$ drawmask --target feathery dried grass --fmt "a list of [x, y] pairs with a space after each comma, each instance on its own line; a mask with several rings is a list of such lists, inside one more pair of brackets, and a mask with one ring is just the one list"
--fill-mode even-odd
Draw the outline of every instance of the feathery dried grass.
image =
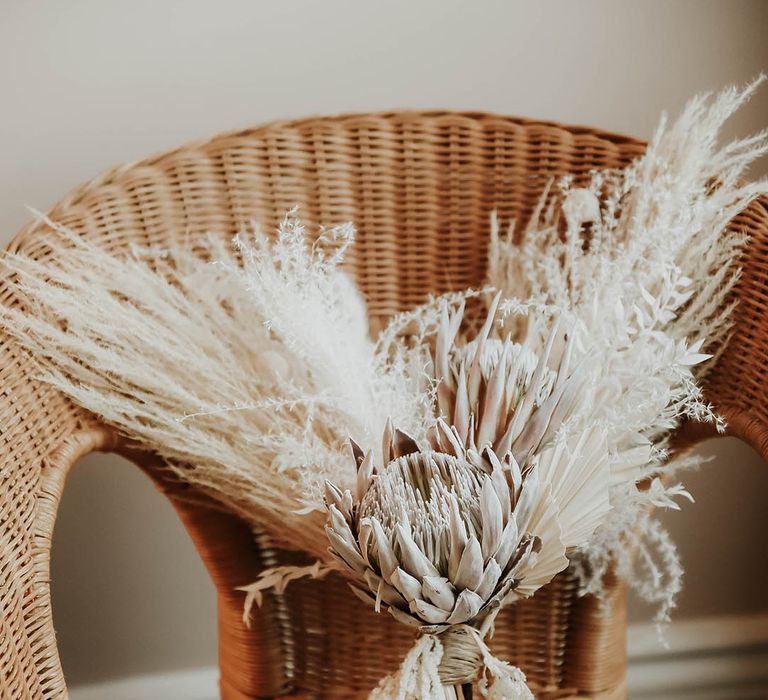
[[200, 242], [197, 252], [180, 246], [166, 251], [133, 249], [132, 255], [121, 259], [53, 224], [59, 235], [50, 239], [51, 261], [42, 264], [22, 255], [7, 255], [2, 264], [26, 308], [3, 310], [3, 323], [39, 360], [43, 378], [129, 437], [157, 450], [183, 478], [202, 487], [255, 526], [267, 529], [286, 546], [323, 556], [322, 515], [294, 516], [298, 509], [323, 509], [322, 484], [326, 478], [347, 486], [355, 477], [344, 442], [349, 436], [364, 445], [377, 445], [388, 417], [423, 439], [432, 415], [431, 395], [417, 354], [402, 351], [397, 357], [385, 356], [369, 337], [365, 304], [351, 280], [339, 268], [355, 233], [349, 225], [325, 231], [312, 243], [294, 213], [284, 219], [274, 240], [259, 231], [236, 238], [234, 248], [215, 235]]
[[[502, 239], [495, 221], [489, 256], [488, 283], [503, 290], [507, 298], [503, 306], [512, 316], [508, 327], [518, 333], [528, 325], [513, 314], [534, 311], [533, 318], [551, 308], [579, 329], [580, 343], [574, 348], [575, 362], [588, 357], [602, 368], [591, 412], [607, 429], [612, 472], [611, 512], [583, 552], [587, 562], [582, 568], [585, 590], [595, 591], [611, 562], [618, 562], [619, 570], [644, 598], [660, 604], [659, 619], [666, 619], [680, 585], [682, 570], [671, 540], [648, 514], [650, 506], [674, 506], [676, 497], [689, 496], [680, 485], [668, 480], [683, 464], [678, 460], [667, 461], [668, 436], [683, 418], [713, 422], [722, 430], [722, 421], [704, 399], [699, 384], [709, 365], [704, 360], [721, 351], [730, 329], [728, 296], [739, 276], [737, 261], [745, 237], [727, 224], [757, 196], [768, 193], [768, 181], [745, 183], [740, 178], [750, 163], [768, 152], [768, 131], [718, 147], [717, 136], [724, 122], [749, 98], [763, 78], [743, 89], [729, 88], [713, 97], [704, 95], [690, 101], [679, 118], [669, 126], [664, 117], [645, 155], [623, 171], [594, 173], [586, 189], [574, 189], [567, 177], [556, 196], [546, 192], [538, 211], [524, 231], [519, 245], [512, 241], [512, 231]], [[647, 490], [637, 486], [647, 478], [654, 479]]]
[[[768, 151], [766, 133], [718, 148], [717, 131], [756, 87], [726, 90], [713, 99], [695, 98], [671, 127], [663, 121], [645, 156], [624, 171], [595, 173], [587, 189], [574, 189], [566, 178], [557, 197], [546, 195], [518, 245], [494, 231], [489, 259], [489, 284], [503, 291], [507, 328], [530, 355], [530, 368], [574, 367], [564, 387], [578, 371], [590, 379], [579, 384], [580, 404], [566, 420], [550, 420], [560, 408], [555, 401], [540, 410], [559, 387], [532, 380], [530, 393], [494, 405], [487, 397], [530, 387], [508, 377], [506, 364], [523, 358], [501, 331], [472, 364], [466, 360], [476, 347], [450, 321], [450, 352], [442, 342], [448, 306], [484, 293], [468, 290], [396, 317], [375, 342], [369, 336], [363, 299], [339, 267], [354, 235], [350, 225], [322, 232], [311, 242], [294, 213], [285, 218], [274, 240], [259, 232], [237, 238], [234, 250], [214, 235], [201, 242], [196, 250], [136, 251], [120, 260], [62, 228], [51, 242], [52, 256], [46, 264], [15, 254], [4, 258], [5, 272], [27, 307], [3, 310], [3, 323], [40, 361], [43, 378], [128, 436], [156, 449], [181, 476], [205, 489], [256, 527], [268, 529], [279, 543], [328, 561], [327, 542], [318, 536], [324, 520], [323, 484], [327, 480], [353, 490], [357, 475], [344, 443], [349, 436], [385, 468], [389, 460], [381, 445], [389, 420], [427, 450], [437, 417], [467, 422], [467, 436], [508, 448], [503, 434], [510, 429], [526, 446], [523, 467], [543, 476], [568, 528], [562, 540], [580, 551], [585, 590], [596, 590], [611, 560], [647, 598], [660, 601], [664, 618], [680, 585], [681, 570], [669, 538], [647, 514], [649, 505], [675, 507], [685, 489], [660, 480], [682, 464], [667, 461], [667, 437], [682, 418], [719, 421], [698, 387], [710, 353], [720, 352], [729, 330], [727, 297], [739, 274], [735, 264], [743, 238], [726, 224], [755, 197], [768, 191], [768, 182], [744, 184], [738, 179], [751, 161]], [[648, 576], [633, 576], [627, 544], [635, 545]], [[579, 491], [578, 508], [567, 509], [574, 491]]]

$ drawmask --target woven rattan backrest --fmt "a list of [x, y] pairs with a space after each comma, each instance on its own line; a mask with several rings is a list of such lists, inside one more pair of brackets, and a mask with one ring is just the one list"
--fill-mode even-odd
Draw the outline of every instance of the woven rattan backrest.
[[[585, 179], [591, 169], [623, 166], [643, 151], [642, 142], [593, 130], [480, 114], [401, 112], [283, 122], [221, 136], [114, 170], [78, 189], [49, 212], [50, 218], [118, 253], [132, 242], [155, 245], [213, 232], [231, 235], [253, 220], [270, 229], [295, 204], [308, 226], [354, 221], [360, 235], [349, 264], [366, 295], [374, 324], [423, 300], [427, 294], [478, 284], [483, 278], [490, 211], [496, 208], [502, 221], [526, 219], [550, 177], [568, 172]], [[206, 563], [219, 592], [222, 695], [238, 700], [294, 693], [314, 697], [363, 698], [373, 682], [396, 663], [409, 640], [403, 630], [359, 605], [340, 581], [307, 582], [267, 601], [251, 631], [241, 625], [242, 595], [234, 587], [251, 581], [260, 567], [292, 556], [272, 549], [263, 535], [256, 545], [247, 527], [183, 486], [166, 481], [148, 455], [130, 451], [113, 434], [35, 379], [34, 364], [11, 341], [1, 338], [2, 403], [0, 409], [3, 448], [0, 487], [0, 698], [60, 697], [65, 691], [53, 633], [48, 582], [51, 533], [66, 471], [79, 454], [98, 448], [122, 451], [148, 471], [173, 501]], [[576, 599], [574, 581], [566, 572], [531, 600], [504, 615], [495, 644], [523, 667], [542, 696], [620, 690], [624, 664], [622, 606], [610, 617], [602, 617], [592, 599]], [[733, 418], [735, 432], [760, 448], [766, 447], [766, 378], [764, 306], [768, 303], [768, 208], [758, 201], [738, 221], [755, 236], [747, 253], [734, 343], [740, 351], [725, 354], [711, 379], [710, 397]], [[20, 233], [10, 247], [45, 259], [48, 228], [38, 221]], [[333, 622], [337, 636], [332, 645], [326, 632]], [[3, 303], [16, 303], [1, 287]]]

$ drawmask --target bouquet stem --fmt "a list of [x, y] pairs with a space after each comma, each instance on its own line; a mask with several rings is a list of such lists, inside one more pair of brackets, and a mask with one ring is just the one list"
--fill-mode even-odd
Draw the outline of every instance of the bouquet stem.
[[472, 700], [473, 696], [473, 685], [470, 683], [466, 683], [462, 684], [458, 684], [450, 686], [444, 686], [444, 692], [446, 700]]

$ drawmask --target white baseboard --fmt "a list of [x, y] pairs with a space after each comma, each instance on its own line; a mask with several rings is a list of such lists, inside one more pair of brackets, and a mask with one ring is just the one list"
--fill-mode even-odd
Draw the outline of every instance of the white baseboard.
[[[654, 625], [634, 625], [630, 627], [628, 648], [629, 658], [628, 683], [631, 700], [747, 700], [768, 698], [768, 614], [755, 616], [712, 617], [674, 622], [665, 633], [667, 648], [660, 643]], [[153, 700], [160, 697], [178, 700], [215, 700], [218, 696], [218, 670], [213, 667], [125, 678], [107, 682], [70, 688], [70, 700]]]
[[754, 698], [768, 699], [768, 614], [763, 615], [711, 617], [674, 622], [665, 632], [667, 647], [660, 643], [654, 625], [635, 625], [630, 628], [628, 639], [629, 666], [628, 671], [628, 683], [631, 698], [662, 700], [746, 700]]
[[69, 689], [70, 700], [215, 700], [219, 697], [218, 690], [218, 668], [214, 667], [202, 668], [128, 677], [104, 682], [73, 687]]

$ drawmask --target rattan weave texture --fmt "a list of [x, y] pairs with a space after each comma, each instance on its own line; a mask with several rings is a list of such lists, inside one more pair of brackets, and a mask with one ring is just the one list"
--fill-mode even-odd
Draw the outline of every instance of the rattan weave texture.
[[[483, 279], [490, 211], [496, 208], [502, 222], [526, 220], [550, 177], [571, 172], [582, 181], [592, 169], [622, 166], [644, 151], [640, 141], [591, 129], [475, 113], [395, 112], [281, 122], [224, 135], [113, 170], [76, 190], [48, 213], [52, 219], [118, 253], [131, 242], [158, 245], [215, 231], [229, 236], [253, 219], [269, 229], [296, 203], [309, 226], [354, 221], [360, 234], [349, 264], [367, 298], [374, 328], [396, 312], [419, 303], [429, 294], [478, 284]], [[281, 596], [271, 595], [249, 631], [241, 623], [243, 596], [234, 589], [253, 580], [260, 567], [298, 557], [272, 548], [266, 535], [253, 536], [246, 525], [188, 487], [169, 480], [153, 461], [35, 379], [35, 364], [6, 337], [0, 337], [0, 433], [3, 443], [0, 482], [0, 699], [65, 697], [66, 691], [54, 635], [49, 592], [49, 558], [53, 525], [67, 470], [80, 455], [96, 449], [120, 451], [141, 466], [174, 503], [218, 589], [222, 696], [228, 700], [283, 697], [361, 699], [383, 674], [394, 669], [410, 641], [409, 632], [385, 616], [377, 616], [352, 597], [341, 580], [299, 582]], [[603, 616], [594, 598], [578, 598], [573, 577], [565, 571], [532, 599], [505, 612], [498, 623], [493, 647], [525, 670], [539, 697], [624, 697], [625, 621], [622, 586], [614, 581], [609, 587], [616, 602], [612, 616]], [[764, 344], [768, 335], [768, 202], [757, 201], [735, 222], [754, 236], [745, 253], [734, 339], [709, 379], [708, 395], [730, 421], [730, 431], [768, 454], [767, 362]], [[48, 227], [36, 221], [18, 234], [9, 248], [46, 259]], [[18, 304], [0, 281], [2, 304]], [[701, 431], [683, 430], [681, 441], [701, 439]]]

